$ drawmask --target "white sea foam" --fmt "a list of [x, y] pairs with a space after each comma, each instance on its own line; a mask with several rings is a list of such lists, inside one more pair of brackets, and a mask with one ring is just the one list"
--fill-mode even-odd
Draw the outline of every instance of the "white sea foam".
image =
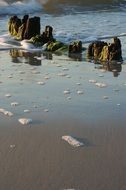
[[96, 86], [100, 88], [103, 88], [107, 86], [108, 85], [104, 83], [100, 83], [98, 82], [94, 84], [96, 85]]
[[9, 111], [5, 111], [4, 114], [10, 117], [14, 116], [13, 115], [13, 113]]
[[62, 67], [62, 65], [58, 64], [56, 64], [56, 67]]
[[67, 135], [66, 136], [62, 136], [62, 139], [66, 141], [71, 145], [75, 147], [79, 147], [85, 145], [83, 143], [79, 141], [75, 138], [71, 136]]
[[58, 76], [62, 76], [63, 77], [68, 75], [65, 73], [58, 73]]
[[44, 78], [47, 80], [51, 78], [50, 76], [45, 76]]
[[78, 82], [78, 83], [75, 84], [80, 85], [82, 84]]
[[77, 93], [78, 94], [80, 95], [84, 93], [82, 90], [78, 90]]
[[13, 115], [13, 113], [2, 108], [0, 108], [0, 113], [1, 113], [7, 116], [12, 117]]
[[44, 60], [46, 58], [43, 56], [39, 57], [35, 56], [34, 58], [36, 58], [38, 60]]
[[17, 102], [13, 102], [12, 101], [11, 106], [18, 106], [20, 104]]
[[106, 96], [103, 96], [103, 99], [108, 99], [110, 97]]
[[122, 104], [118, 103], [117, 106], [120, 106]]
[[49, 112], [49, 109], [44, 109], [44, 112]]
[[41, 81], [38, 81], [37, 84], [41, 85], [45, 85], [45, 82]]
[[99, 77], [104, 77], [104, 75], [100, 74], [99, 73]]
[[[24, 39], [26, 40], [22, 40], [20, 43], [21, 46], [19, 47], [27, 51], [35, 52], [40, 51], [41, 51], [45, 48], [41, 47], [37, 47], [33, 45], [35, 44], [30, 43], [29, 40], [28, 40]], [[38, 58], [39, 57], [34, 57], [39, 60], [46, 59], [44, 57]]]
[[70, 94], [70, 90], [68, 89], [66, 90], [64, 90], [63, 93], [66, 94]]
[[11, 94], [5, 94], [5, 97], [10, 98], [11, 96]]
[[26, 110], [25, 108], [24, 113], [29, 113], [31, 111], [27, 109]]
[[28, 40], [22, 40], [21, 43], [22, 48], [25, 49], [30, 50], [35, 49], [35, 46], [31, 43], [28, 42]]
[[32, 119], [28, 118], [20, 118], [18, 121], [23, 125], [27, 125], [32, 123]]
[[68, 95], [67, 100], [71, 100], [71, 96], [69, 96]]
[[68, 71], [69, 69], [64, 67], [63, 70], [64, 71]]
[[13, 75], [9, 75], [8, 78], [13, 78]]
[[66, 75], [66, 78], [71, 78], [71, 76], [70, 75]]
[[11, 148], [15, 148], [17, 146], [15, 144], [11, 144], [10, 147]]
[[94, 79], [90, 79], [89, 82], [91, 83], [95, 83], [98, 82]]

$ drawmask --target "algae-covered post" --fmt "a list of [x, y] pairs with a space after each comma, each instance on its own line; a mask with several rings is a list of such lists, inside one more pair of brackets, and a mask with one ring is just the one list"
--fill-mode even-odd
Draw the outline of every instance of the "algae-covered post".
[[11, 17], [8, 22], [8, 29], [10, 33], [12, 36], [16, 36], [18, 33], [19, 28], [21, 25], [22, 24], [21, 19], [20, 19], [15, 15]]
[[69, 53], [81, 53], [82, 51], [82, 42], [80, 41], [74, 41], [76, 42], [72, 42], [69, 46]]
[[96, 41], [89, 44], [87, 53], [87, 57], [91, 59], [95, 59], [93, 60], [97, 61], [105, 62], [110, 61], [122, 61], [122, 57], [121, 42], [119, 38], [115, 37], [112, 38], [112, 43], [108, 44], [107, 42], [101, 41]]
[[80, 41], [75, 41], [70, 44], [65, 44], [53, 38], [53, 27], [48, 25], [46, 27], [45, 25], [45, 30], [41, 35], [40, 30], [41, 30], [40, 21], [40, 17], [37, 17], [29, 18], [29, 15], [24, 15], [23, 19], [22, 20], [20, 19], [16, 16], [11, 17], [9, 20], [8, 25], [8, 29], [11, 35], [15, 37], [15, 39], [19, 40], [23, 40], [25, 39], [29, 40], [27, 42], [31, 43], [36, 46], [42, 47], [45, 43], [46, 45], [46, 46], [45, 50], [47, 51], [54, 52], [58, 54], [61, 54], [65, 52], [72, 53], [81, 53], [82, 51], [82, 42]]
[[8, 26], [9, 31], [12, 36], [15, 36], [16, 39], [21, 40], [25, 39], [29, 39], [34, 36], [39, 35], [40, 35], [40, 17], [37, 17], [29, 18], [29, 15], [24, 15], [23, 19], [21, 19], [23, 20], [19, 19], [16, 15], [14, 16], [9, 19]]

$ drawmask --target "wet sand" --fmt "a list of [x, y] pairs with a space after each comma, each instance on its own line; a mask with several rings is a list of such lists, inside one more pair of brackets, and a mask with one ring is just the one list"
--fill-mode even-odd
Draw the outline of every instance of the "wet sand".
[[[1, 127], [0, 138], [0, 155], [1, 165], [0, 178], [1, 180], [0, 189], [25, 189], [27, 190], [32, 189], [55, 189], [88, 189], [116, 189], [114, 190], [125, 189], [126, 184], [125, 177], [126, 173], [125, 168], [125, 161], [126, 155], [125, 144], [126, 130], [125, 126], [119, 123], [110, 121], [106, 122], [98, 122], [94, 125], [79, 122], [73, 119], [73, 120], [62, 121], [48, 123], [48, 125], [38, 125], [31, 128], [13, 124], [12, 126], [6, 122], [6, 126]], [[78, 137], [85, 145], [82, 147], [74, 148], [60, 138], [65, 134], [69, 134]]]
[[[23, 62], [14, 63], [9, 56], [8, 52], [3, 52], [1, 57], [0, 92], [1, 107], [15, 114], [11, 118], [0, 112], [0, 189], [7, 190], [61, 190], [66, 189], [85, 190], [95, 190], [99, 189], [106, 190], [125, 190], [126, 182], [125, 177], [126, 175], [125, 164], [126, 153], [125, 144], [126, 140], [125, 95], [126, 88], [125, 73], [126, 71], [124, 63], [118, 77], [113, 77], [113, 72], [107, 71], [103, 68], [101, 69], [93, 64], [85, 62], [73, 61], [65, 57], [60, 57], [54, 56], [52, 60], [42, 59], [40, 66], [28, 65], [29, 58]], [[62, 135], [70, 135], [77, 138], [79, 141], [84, 143], [84, 146], [76, 148], [70, 145], [62, 139]], [[17, 120], [22, 117], [31, 118], [33, 123], [27, 125], [23, 125]], [[92, 81], [95, 80], [101, 84], [107, 84], [103, 88], [99, 87]], [[16, 101], [20, 104], [12, 107], [11, 103]], [[8, 92], [12, 95], [9, 98], [5, 96]], [[29, 109], [28, 113], [23, 112], [25, 109]], [[43, 85], [37, 83], [44, 81]], [[66, 95], [64, 91], [70, 91]], [[78, 91], [82, 91], [79, 95]]]

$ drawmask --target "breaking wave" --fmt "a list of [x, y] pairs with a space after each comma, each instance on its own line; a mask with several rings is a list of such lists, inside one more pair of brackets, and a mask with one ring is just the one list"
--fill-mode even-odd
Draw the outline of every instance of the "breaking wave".
[[33, 1], [27, 0], [18, 0], [20, 1], [12, 0], [1, 0], [0, 3], [0, 15], [8, 15], [19, 14], [23, 14], [27, 13], [27, 14], [39, 12], [43, 11], [43, 10], [49, 13], [53, 13], [55, 12], [59, 13], [67, 11], [70, 13], [77, 8], [77, 9], [84, 10], [91, 10], [97, 8], [101, 9], [113, 7], [124, 7], [126, 3], [126, 0], [87, 0], [89, 1], [80, 0], [76, 1], [76, 0], [38, 0], [31, 0]]
[[11, 1], [0, 1], [0, 15], [6, 15], [21, 14], [26, 14], [26, 13], [28, 14], [36, 12], [40, 12], [42, 9], [42, 7], [40, 3], [34, 0], [30, 1], [13, 1], [9, 0]]

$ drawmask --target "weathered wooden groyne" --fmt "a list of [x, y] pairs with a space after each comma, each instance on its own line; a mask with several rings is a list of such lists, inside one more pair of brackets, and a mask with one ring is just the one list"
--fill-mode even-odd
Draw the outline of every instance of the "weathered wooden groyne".
[[40, 17], [37, 17], [29, 18], [29, 15], [24, 15], [23, 19], [18, 18], [15, 14], [14, 16], [11, 17], [8, 22], [8, 29], [10, 34], [15, 37], [15, 39], [19, 40], [23, 40], [25, 39], [29, 40], [29, 43], [33, 43], [36, 46], [42, 46], [45, 44], [47, 45], [46, 48], [47, 51], [57, 52], [61, 53], [60, 52], [68, 51], [70, 53], [81, 53], [82, 51], [82, 42], [80, 41], [75, 41], [68, 45], [56, 40], [53, 36], [53, 27], [48, 25], [44, 27], [46, 28], [45, 29], [41, 34]]
[[89, 44], [87, 52], [87, 57], [90, 59], [94, 59], [96, 61], [106, 62], [115, 61], [122, 61], [122, 57], [121, 42], [119, 38], [115, 37], [112, 38], [112, 43], [108, 43], [103, 41], [95, 41]]
[[[29, 43], [31, 43], [38, 47], [38, 46], [41, 47], [46, 44], [46, 51], [48, 51], [53, 52], [61, 54], [60, 53], [68, 52], [69, 54], [73, 53], [82, 53], [83, 48], [82, 47], [82, 42], [80, 41], [75, 41], [70, 43], [69, 45], [64, 43], [57, 40], [53, 37], [53, 27], [48, 25], [44, 27], [46, 28], [45, 29], [41, 34], [40, 17], [34, 17], [30, 18], [29, 15], [24, 15], [23, 19], [18, 18], [15, 14], [14, 16], [13, 16], [9, 19], [8, 24], [8, 29], [11, 35], [15, 37], [15, 39], [20, 40], [22, 40], [27, 39]], [[115, 37], [112, 38], [112, 43], [108, 43], [103, 41], [94, 41], [89, 44], [87, 51], [87, 59], [91, 59], [91, 60], [103, 62], [118, 61], [122, 61], [122, 57], [121, 42], [119, 38]]]

